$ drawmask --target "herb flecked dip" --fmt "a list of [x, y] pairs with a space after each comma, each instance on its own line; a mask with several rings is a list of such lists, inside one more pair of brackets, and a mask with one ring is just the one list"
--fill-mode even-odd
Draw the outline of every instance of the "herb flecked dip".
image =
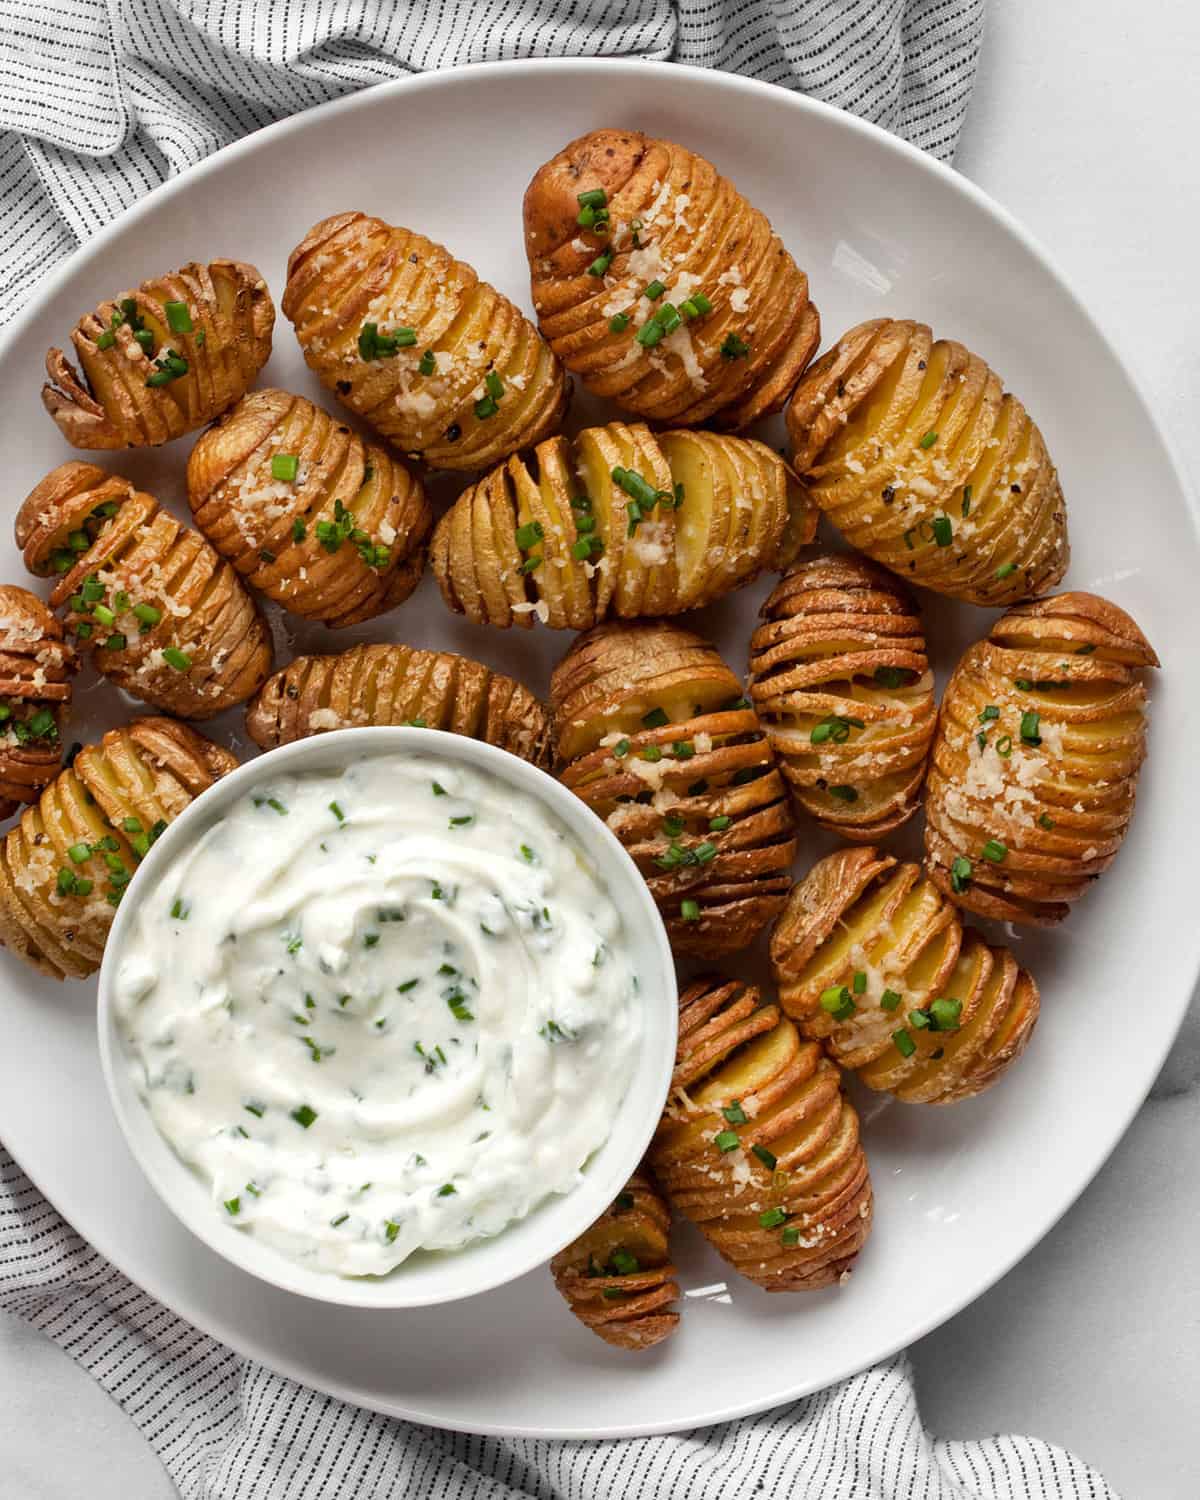
[[534, 798], [480, 772], [434, 756], [382, 755], [341, 771], [283, 776], [245, 796], [177, 858], [136, 914], [115, 983], [118, 1023], [140, 1093], [165, 1141], [209, 1184], [219, 1214], [299, 1261], [345, 1276], [386, 1273], [419, 1248], [449, 1250], [497, 1233], [549, 1195], [573, 1188], [588, 1157], [605, 1142], [619, 1109], [642, 1032], [638, 982], [623, 951], [619, 914], [571, 834]]

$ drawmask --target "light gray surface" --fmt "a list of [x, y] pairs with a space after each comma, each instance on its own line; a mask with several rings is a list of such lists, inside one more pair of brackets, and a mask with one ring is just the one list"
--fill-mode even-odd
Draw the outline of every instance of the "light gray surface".
[[[1200, 468], [1200, 437], [1194, 423], [1200, 399], [1200, 299], [1196, 296], [1195, 246], [1200, 235], [1200, 172], [1194, 80], [1200, 60], [1200, 9], [1173, 0], [993, 0], [989, 32], [958, 165], [1011, 209], [1047, 244], [1145, 383], [1192, 474]], [[1102, 1469], [1127, 1500], [1180, 1500], [1195, 1488], [1195, 1448], [1179, 1402], [1200, 1391], [1200, 1287], [1190, 1271], [1200, 1230], [1200, 1187], [1193, 1163], [1200, 1130], [1200, 1016], [1194, 1013], [1151, 1099], [1108, 1167], [1063, 1223], [997, 1288], [913, 1351], [925, 1421], [939, 1435], [963, 1437], [1001, 1430], [1027, 1431], [1071, 1448]], [[12, 1319], [0, 1320], [0, 1491], [23, 1500], [125, 1497], [156, 1500], [174, 1493], [153, 1455], [107, 1397], [56, 1348]], [[1130, 999], [1130, 1025], [1140, 1005], [1153, 1004], [1153, 959], [1148, 955], [1146, 989]], [[1080, 1035], [1079, 1074], [1063, 1086], [1087, 1088], [1087, 1047], [1097, 1039]], [[1129, 496], [1131, 524], [1137, 524], [1139, 496]]]

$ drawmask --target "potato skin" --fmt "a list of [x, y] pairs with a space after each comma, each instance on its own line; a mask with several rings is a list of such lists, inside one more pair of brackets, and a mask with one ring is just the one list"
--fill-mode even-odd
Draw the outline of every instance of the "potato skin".
[[853, 556], [821, 556], [796, 566], [783, 578], [761, 608], [764, 621], [750, 640], [750, 695], [798, 808], [810, 814], [822, 827], [845, 838], [869, 842], [901, 827], [916, 811], [936, 721], [933, 683], [917, 608], [907, 590], [883, 570]]
[[[131, 840], [145, 838], [153, 841], [160, 824], [167, 825], [197, 796], [238, 764], [234, 756], [186, 725], [151, 716], [107, 732], [99, 743], [81, 748], [71, 765], [60, 772], [0, 843], [0, 944], [51, 978], [84, 979], [98, 969], [115, 910], [128, 879], [141, 857]], [[57, 881], [61, 870], [93, 883], [84, 894], [59, 892]], [[82, 864], [69, 859], [67, 850], [83, 842], [94, 850]], [[138, 821], [141, 832], [124, 827], [128, 820]], [[107, 838], [107, 849], [96, 848]]]
[[[578, 1320], [612, 1346], [636, 1351], [653, 1347], [675, 1333], [680, 1317], [672, 1306], [681, 1293], [669, 1258], [668, 1237], [672, 1217], [665, 1201], [644, 1169], [635, 1172], [617, 1198], [591, 1227], [554, 1257], [550, 1265], [556, 1287]], [[637, 1266], [624, 1272], [612, 1263], [613, 1254], [633, 1256]]]
[[694, 1221], [709, 1242], [736, 1270], [768, 1291], [813, 1291], [846, 1278], [871, 1231], [873, 1194], [856, 1112], [842, 1089], [840, 1073], [815, 1042], [801, 1040], [793, 1023], [751, 985], [711, 974], [695, 980], [680, 997], [680, 1028], [672, 1090], [647, 1158], [674, 1212]]
[[434, 652], [397, 644], [357, 644], [341, 654], [300, 656], [270, 678], [247, 708], [246, 727], [251, 739], [265, 750], [327, 730], [367, 726], [416, 724], [484, 740], [548, 770], [551, 758], [551, 730], [548, 710], [520, 683], [469, 658], [446, 652]]
[[[188, 497], [197, 524], [215, 548], [251, 585], [294, 614], [336, 627], [358, 623], [390, 610], [408, 598], [421, 576], [433, 510], [417, 477], [385, 448], [368, 442], [307, 399], [275, 388], [252, 391], [197, 441], [188, 462]], [[274, 457], [296, 457], [299, 467], [294, 482], [273, 477]]]
[[[771, 935], [771, 965], [781, 1005], [808, 1038], [822, 1043], [836, 1062], [857, 1072], [862, 1083], [906, 1101], [949, 1104], [972, 1097], [993, 1084], [1022, 1054], [1036, 1023], [1040, 1005], [1037, 984], [1007, 949], [990, 945], [972, 929], [964, 929], [956, 909], [918, 867], [868, 847], [841, 849], [818, 861], [793, 889]], [[843, 989], [842, 1008], [826, 1009], [821, 998]], [[937, 1001], [958, 1001], [956, 1021]]]
[[[177, 521], [150, 495], [135, 490], [131, 482], [88, 463], [73, 460], [50, 472], [27, 497], [16, 517], [15, 535], [27, 568], [36, 576], [55, 578], [49, 604], [65, 612], [68, 630], [90, 651], [95, 667], [115, 685], [156, 707], [189, 719], [206, 719], [244, 701], [261, 685], [271, 667], [272, 647], [267, 623], [233, 571], [201, 536]], [[149, 605], [160, 617], [151, 625], [132, 613], [136, 605]], [[182, 671], [163, 654], [179, 651], [189, 660]], [[102, 598], [88, 601], [83, 591], [101, 584]], [[110, 610], [115, 619], [104, 623], [94, 609]], [[121, 592], [129, 596], [124, 609], [113, 609]], [[111, 648], [106, 643], [115, 637], [124, 644]]]
[[1056, 471], [1038, 427], [984, 361], [956, 341], [935, 340], [928, 326], [908, 320], [876, 319], [852, 328], [810, 368], [793, 395], [787, 414], [792, 460], [814, 501], [853, 547], [910, 581], [974, 604], [1003, 606], [1045, 591], [1063, 579], [1069, 561], [1066, 510]]
[[[998, 620], [987, 637], [967, 650], [947, 685], [941, 708], [926, 792], [925, 865], [931, 879], [958, 904], [985, 917], [1044, 926], [1059, 923], [1115, 858], [1133, 814], [1138, 774], [1146, 753], [1148, 695], [1143, 670], [1160, 664], [1151, 646], [1129, 614], [1099, 596], [1076, 591], [1020, 605]], [[999, 858], [982, 855], [988, 846]]]
[[673, 948], [680, 953], [710, 958], [746, 947], [783, 906], [796, 847], [791, 809], [774, 757], [737, 678], [707, 641], [668, 622], [604, 624], [579, 637], [551, 675], [551, 696], [562, 781], [608, 824], [638, 865], [661, 911]]
[[[679, 145], [634, 131], [601, 128], [574, 140], [535, 173], [524, 199], [525, 241], [540, 329], [558, 356], [593, 391], [650, 420], [690, 426], [712, 419], [725, 428], [740, 429], [781, 408], [817, 347], [820, 319], [808, 296], [807, 280], [765, 218], [704, 158]], [[660, 305], [677, 306], [697, 291], [708, 298], [712, 311], [684, 322], [653, 347], [645, 348], [635, 338], [656, 307], [641, 294], [656, 279], [667, 287]], [[604, 189], [612, 231], [604, 236], [578, 226], [579, 192]], [[589, 275], [588, 267], [611, 250], [614, 256], [603, 276]], [[612, 329], [611, 318], [626, 313], [628, 325]], [[730, 338], [741, 339], [745, 353], [735, 353]]]
[[[158, 445], [206, 424], [246, 392], [270, 354], [275, 311], [267, 285], [254, 265], [224, 258], [206, 265], [194, 262], [104, 302], [80, 319], [70, 337], [82, 370], [77, 371], [61, 348], [50, 348], [46, 358], [47, 383], [42, 388], [42, 403], [68, 442], [77, 448], [111, 450]], [[163, 385], [147, 385], [165, 351], [172, 351], [186, 362], [187, 372]], [[190, 332], [174, 332], [166, 321], [165, 303], [185, 302], [192, 325]], [[142, 329], [153, 333], [152, 350], [143, 349], [128, 318], [123, 318], [123, 305], [131, 308]]]
[[[440, 469], [478, 469], [545, 438], [559, 427], [570, 393], [563, 369], [530, 321], [508, 300], [442, 246], [417, 233], [359, 212], [346, 212], [318, 222], [291, 253], [282, 309], [292, 323], [308, 364], [322, 384], [401, 451]], [[398, 328], [415, 329], [417, 341], [387, 356], [364, 358], [359, 339], [367, 322], [386, 334]], [[477, 413], [489, 372], [500, 379], [503, 389], [490, 416]], [[426, 376], [418, 367], [427, 350], [432, 353], [437, 369]]]
[[[704, 606], [753, 580], [763, 570], [783, 566], [814, 534], [816, 519], [777, 453], [761, 442], [727, 435], [683, 430], [654, 434], [644, 425], [615, 422], [582, 431], [574, 442], [560, 435], [537, 446], [533, 464], [515, 455], [464, 491], [437, 524], [431, 548], [431, 563], [447, 605], [477, 623], [529, 629], [537, 619], [554, 629], [586, 629], [606, 619], [675, 614]], [[659, 493], [655, 506], [645, 514], [612, 478], [613, 468], [629, 468]], [[538, 539], [522, 548], [517, 532], [539, 528]]]
[[77, 667], [77, 658], [57, 619], [40, 599], [21, 587], [0, 584], [0, 706], [4, 716], [0, 728], [0, 818], [7, 818], [23, 803], [35, 801], [45, 785], [57, 774], [62, 758], [62, 739], [72, 696], [71, 678]]

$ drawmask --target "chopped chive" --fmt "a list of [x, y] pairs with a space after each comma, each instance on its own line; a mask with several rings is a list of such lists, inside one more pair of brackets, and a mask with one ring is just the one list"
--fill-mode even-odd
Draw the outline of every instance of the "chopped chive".
[[940, 998], [933, 1001], [929, 1009], [931, 1028], [937, 1031], [950, 1031], [958, 1029], [961, 1023], [962, 1000], [947, 998]]
[[663, 337], [665, 331], [657, 319], [652, 317], [640, 328], [635, 336], [636, 342], [646, 348], [655, 346]]
[[998, 706], [994, 705], [986, 705], [979, 715], [980, 722], [986, 722], [998, 719], [1000, 716], [1000, 710]]
[[630, 741], [624, 737], [613, 746], [613, 754], [615, 758], [621, 759], [628, 755], [630, 747]]
[[495, 415], [499, 409], [498, 404], [490, 395], [486, 395], [474, 402], [474, 413], [477, 419], [485, 420]]
[[338, 802], [332, 800], [328, 806], [330, 811], [332, 812], [339, 823], [345, 822], [345, 814]]
[[85, 842], [73, 844], [67, 851], [68, 856], [74, 864], [79, 864], [86, 862], [92, 853], [90, 845]]
[[104, 642], [105, 649], [116, 651], [125, 649], [127, 644], [127, 638], [123, 633], [115, 632], [108, 637]]
[[665, 286], [660, 280], [655, 279], [645, 287], [642, 295], [649, 300], [654, 301], [662, 297], [665, 290]]
[[468, 826], [473, 823], [474, 819], [473, 815], [467, 814], [449, 818], [449, 828]]
[[855, 1013], [855, 1006], [849, 990], [845, 985], [830, 986], [821, 993], [819, 1002], [822, 1009], [837, 1021], [846, 1020]]
[[934, 541], [938, 547], [945, 547], [950, 545], [953, 533], [952, 524], [949, 518], [943, 514], [933, 518], [931, 523]]
[[530, 554], [520, 566], [520, 572], [524, 574], [529, 574], [536, 570], [541, 564], [544, 558], [539, 554]]
[[914, 1009], [909, 1011], [908, 1016], [908, 1020], [910, 1024], [914, 1029], [919, 1030], [929, 1029], [931, 1024], [929, 1017], [925, 1012], [919, 1009]]
[[108, 606], [101, 604], [96, 604], [93, 610], [93, 613], [97, 621], [107, 626], [112, 626], [115, 622], [115, 614]]
[[791, 1248], [797, 1246], [800, 1241], [800, 1227], [793, 1225], [786, 1225], [783, 1229], [781, 1235], [781, 1244], [785, 1247]]
[[731, 1130], [723, 1130], [714, 1137], [714, 1144], [723, 1155], [738, 1148], [740, 1144], [740, 1139], [736, 1132]]
[[526, 551], [537, 542], [544, 538], [544, 527], [539, 521], [533, 521], [519, 526], [515, 533], [515, 539], [518, 546], [522, 551]]
[[265, 1106], [253, 1101], [247, 1103], [243, 1106], [245, 1110], [258, 1118], [262, 1118], [265, 1113]]
[[1039, 816], [1038, 820], [1039, 826], [1048, 831], [1055, 827], [1055, 820], [1045, 813]]
[[868, 975], [863, 971], [856, 971], [853, 976], [852, 985], [852, 993], [858, 996], [866, 992], [868, 981]]
[[1006, 758], [1011, 755], [1012, 747], [1012, 739], [1010, 735], [1006, 735], [996, 739], [994, 747], [1000, 756]]
[[235, 1197], [224, 1202], [224, 1206], [227, 1212], [231, 1216], [236, 1216], [240, 1210], [240, 1197]]
[[614, 252], [609, 249], [596, 258], [587, 268], [587, 274], [597, 278], [602, 278], [607, 272], [612, 261]]
[[681, 919], [688, 922], [695, 922], [700, 920], [700, 907], [698, 902], [693, 899], [684, 899], [681, 903]]
[[141, 602], [134, 605], [132, 612], [139, 621], [148, 626], [152, 626], [160, 622], [162, 615], [160, 610], [149, 604]]
[[902, 1001], [902, 996], [896, 991], [889, 989], [885, 989], [880, 1000], [880, 1007], [886, 1011], [893, 1011], [898, 1008]]
[[457, 1193], [457, 1189], [452, 1184], [448, 1183], [439, 1188], [437, 1197], [448, 1197]]
[[1040, 725], [1040, 714], [1036, 711], [1027, 711], [1022, 716], [1020, 728], [1020, 737], [1023, 743], [1034, 746], [1038, 746], [1043, 742], [1039, 731]]
[[748, 1118], [740, 1102], [735, 1100], [730, 1105], [723, 1108], [722, 1113], [724, 1117], [731, 1125], [747, 1124]]
[[624, 331], [628, 326], [631, 320], [629, 314], [623, 312], [615, 315], [610, 319], [609, 328], [612, 333], [618, 334]]
[[709, 827], [710, 831], [723, 831], [731, 825], [732, 819], [729, 815], [720, 815], [709, 820]]
[[607, 201], [605, 188], [597, 188], [577, 194], [577, 200], [581, 207], [600, 208], [605, 206]]
[[505, 390], [501, 377], [493, 370], [488, 370], [484, 382], [487, 393], [497, 402], [503, 397]]
[[999, 566], [995, 571], [994, 576], [997, 580], [1002, 580], [1012, 575], [1017, 570], [1017, 566], [1015, 562], [1009, 562]]
[[969, 484], [964, 486], [962, 494], [961, 514], [964, 519], [969, 515], [972, 497], [972, 486]]
[[936, 443], [938, 436], [937, 431], [928, 431], [920, 440], [919, 446], [923, 449], [929, 449]]
[[432, 349], [425, 349], [418, 364], [418, 373], [427, 377], [436, 373], [437, 367], [436, 357]]
[[788, 1215], [782, 1207], [774, 1207], [758, 1215], [758, 1222], [764, 1228], [769, 1229], [781, 1226], [786, 1222]]
[[164, 306], [164, 310], [168, 326], [173, 333], [188, 333], [193, 331], [193, 322], [186, 303], [179, 301], [167, 301]]
[[752, 1153], [768, 1168], [766, 1169], [773, 1171], [777, 1164], [777, 1157], [765, 1147], [756, 1143], [751, 1148]]
[[1008, 851], [1007, 846], [1001, 841], [994, 839], [989, 839], [984, 845], [981, 852], [983, 857], [994, 863], [1001, 863], [1005, 858]]
[[304, 1104], [289, 1112], [291, 1118], [303, 1128], [308, 1129], [318, 1117], [318, 1113], [309, 1106]]
[[190, 656], [181, 650], [173, 646], [169, 646], [163, 649], [163, 658], [166, 663], [176, 670], [186, 672], [190, 670], [192, 663]]
[[731, 332], [726, 337], [722, 343], [719, 351], [722, 357], [730, 361], [744, 357], [750, 352], [750, 346], [736, 334]]
[[271, 467], [272, 477], [277, 480], [291, 483], [298, 477], [299, 459], [297, 455], [282, 453], [274, 453], [271, 459]]
[[962, 856], [958, 856], [952, 863], [950, 876], [951, 888], [954, 893], [962, 893], [970, 882], [972, 877], [972, 866], [970, 861]]
[[898, 1052], [904, 1057], [910, 1057], [916, 1050], [915, 1043], [910, 1033], [906, 1029], [902, 1028], [892, 1033], [892, 1040]]

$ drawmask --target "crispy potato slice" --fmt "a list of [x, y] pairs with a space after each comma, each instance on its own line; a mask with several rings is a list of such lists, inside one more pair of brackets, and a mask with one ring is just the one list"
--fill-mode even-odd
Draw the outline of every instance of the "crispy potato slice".
[[1063, 579], [1069, 558], [1065, 505], [1056, 473], [1039, 429], [984, 361], [954, 341], [934, 340], [928, 326], [909, 321], [881, 319], [856, 326], [810, 368], [795, 392], [788, 414], [793, 462], [811, 498], [855, 548], [908, 579], [942, 593], [982, 605], [1005, 605], [1046, 590]]
[[761, 608], [764, 624], [755, 631], [750, 644], [750, 694], [774, 748], [796, 804], [829, 830], [846, 838], [870, 842], [900, 827], [917, 809], [936, 722], [933, 680], [916, 606], [906, 589], [881, 569], [853, 556], [824, 556], [797, 566], [786, 575]]
[[680, 1028], [673, 1088], [648, 1157], [673, 1210], [693, 1220], [713, 1246], [741, 1273], [771, 1291], [815, 1289], [845, 1279], [871, 1230], [872, 1192], [855, 1111], [843, 1093], [838, 1071], [815, 1042], [802, 1041], [793, 1024], [750, 985], [707, 975], [694, 981], [680, 997]]
[[148, 703], [185, 718], [206, 719], [244, 701], [262, 684], [271, 666], [272, 650], [269, 626], [234, 571], [200, 535], [176, 521], [152, 496], [135, 490], [130, 482], [87, 463], [71, 460], [44, 477], [25, 500], [16, 516], [15, 537], [31, 574], [55, 579], [50, 605], [65, 610], [68, 629], [90, 654], [97, 669], [117, 686]]
[[359, 644], [337, 655], [298, 657], [269, 679], [247, 707], [246, 724], [250, 738], [264, 750], [327, 730], [380, 725], [416, 725], [484, 740], [547, 769], [551, 761], [549, 712], [522, 684], [468, 658], [450, 653], [420, 650], [403, 644]]
[[933, 747], [926, 797], [925, 865], [931, 879], [960, 906], [984, 916], [1041, 926], [1057, 923], [1116, 857], [1133, 812], [1138, 774], [1146, 753], [1147, 700], [1144, 668], [1158, 666], [1158, 658], [1133, 620], [1115, 605], [1094, 595], [1077, 591], [1013, 608], [994, 625], [988, 637], [968, 649], [947, 685]]
[[[237, 765], [235, 757], [185, 725], [164, 718], [144, 718], [108, 732], [98, 744], [83, 747], [0, 842], [0, 942], [14, 954], [53, 978], [86, 978], [98, 968], [117, 904], [137, 864], [155, 838], [194, 798]], [[90, 851], [81, 862], [67, 853], [83, 846]]]
[[1005, 949], [991, 947], [977, 934], [963, 928], [956, 910], [918, 866], [866, 848], [840, 850], [819, 861], [794, 888], [771, 936], [771, 963], [782, 1007], [808, 1037], [821, 1042], [836, 1061], [856, 1071], [865, 1084], [909, 1101], [947, 1104], [971, 1097], [993, 1084], [1026, 1047], [1038, 1017], [1039, 999], [1036, 983]]
[[613, 1203], [590, 1228], [556, 1255], [550, 1264], [556, 1287], [576, 1317], [606, 1342], [632, 1351], [653, 1347], [675, 1332], [680, 1316], [672, 1307], [680, 1293], [669, 1257], [670, 1210], [644, 1169], [635, 1173]]

